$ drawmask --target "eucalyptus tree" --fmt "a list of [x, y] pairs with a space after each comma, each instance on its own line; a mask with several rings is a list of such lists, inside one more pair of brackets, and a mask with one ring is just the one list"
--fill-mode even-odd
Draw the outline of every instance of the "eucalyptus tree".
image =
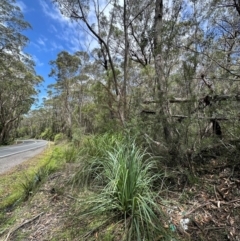
[[[198, 90], [203, 80], [201, 76], [220, 78], [231, 76], [238, 79], [239, 43], [239, 33], [237, 25], [239, 16], [239, 6], [238, 1], [233, 0], [227, 4], [220, 0], [216, 1], [203, 1], [185, 0], [167, 1], [162, 0], [148, 1], [138, 1], [126, 0], [122, 1], [112, 0], [108, 2], [95, 0], [90, 1], [72, 0], [56, 0], [63, 14], [77, 21], [83, 21], [87, 29], [99, 45], [92, 51], [90, 61], [95, 64], [98, 75], [92, 76], [93, 82], [93, 88], [98, 87], [96, 102], [108, 107], [110, 117], [117, 119], [124, 125], [134, 111], [141, 109], [141, 101], [151, 104], [147, 107], [154, 110], [150, 111], [154, 125], [149, 126], [145, 124], [141, 131], [150, 135], [153, 140], [166, 142], [169, 146], [173, 145], [178, 146], [183, 137], [182, 133], [187, 133], [190, 129], [200, 133], [202, 128], [197, 127], [196, 123], [188, 118], [188, 125], [184, 125], [175, 117], [181, 114], [186, 117], [193, 117], [197, 119], [199, 102], [210, 91], [206, 84], [205, 92]], [[223, 88], [223, 83], [218, 82], [217, 92]], [[210, 111], [208, 117], [207, 118], [215, 113]]]
[[[56, 0], [57, 3], [62, 12], [69, 17], [77, 21], [83, 21], [90, 34], [96, 39], [99, 44], [98, 48], [95, 49], [93, 57], [97, 58], [102, 66], [103, 70], [106, 74], [106, 79], [100, 80], [101, 84], [105, 86], [109, 100], [108, 102], [110, 115], [118, 119], [123, 126], [127, 118], [127, 96], [129, 63], [130, 55], [130, 47], [129, 33], [131, 21], [132, 5], [129, 0], [125, 0], [121, 5], [118, 0], [106, 2], [97, 0], [88, 1], [62, 0]], [[91, 20], [90, 20], [89, 15], [90, 10], [91, 12]], [[90, 21], [95, 19], [93, 23]]]
[[15, 5], [15, 1], [11, 0], [3, 0], [0, 4], [0, 144], [8, 142], [10, 135], [18, 125], [22, 115], [27, 113], [34, 102], [34, 98], [37, 93], [35, 89], [36, 85], [42, 80], [40, 76], [37, 76], [34, 70], [34, 64], [30, 56], [23, 52], [23, 50], [29, 40], [20, 32], [30, 27], [30, 25], [25, 21], [21, 12], [20, 8]]
[[54, 87], [54, 92], [55, 98], [59, 100], [62, 117], [65, 121], [65, 126], [64, 128], [67, 135], [71, 137], [71, 130], [73, 123], [73, 108], [72, 103], [73, 97], [73, 93], [78, 81], [78, 79], [80, 68], [81, 60], [77, 54], [72, 55], [65, 51], [63, 51], [58, 54], [57, 59], [50, 62], [52, 67], [50, 75], [56, 78], [56, 83], [51, 86]]
[[[233, 112], [230, 116], [230, 109], [236, 109], [237, 105], [228, 103], [225, 106], [216, 101], [212, 100], [211, 104], [207, 103], [205, 97], [210, 95], [212, 99], [222, 93], [231, 93], [234, 89], [237, 90], [237, 85], [227, 79], [231, 78], [237, 80], [239, 77], [238, 71], [239, 53], [239, 39], [238, 26], [239, 14], [237, 10], [238, 5], [238, 1], [232, 1], [226, 4], [224, 1], [175, 1], [175, 5], [168, 11], [166, 1], [156, 0], [154, 52], [157, 87], [157, 92], [156, 101], [158, 108], [156, 119], [157, 122], [161, 122], [167, 142], [172, 144], [177, 140], [186, 143], [181, 139], [185, 136], [180, 133], [190, 133], [195, 139], [191, 141], [191, 148], [195, 149], [196, 139], [201, 144], [203, 135], [211, 118], [219, 118], [225, 114], [229, 114], [228, 117], [233, 116]], [[181, 110], [186, 121], [174, 118], [175, 112]], [[175, 107], [170, 102], [184, 103], [187, 108]], [[209, 86], [204, 78], [206, 77], [211, 78], [215, 88]], [[177, 16], [179, 17], [169, 19], [169, 11], [179, 13], [171, 16]], [[172, 96], [180, 98], [176, 102], [170, 97]], [[191, 127], [183, 124], [188, 123]], [[221, 110], [217, 109], [221, 106]]]
[[20, 8], [16, 5], [16, 1], [14, 0], [2, 0], [0, 3], [0, 53], [11, 53], [12, 56], [19, 58], [23, 61], [29, 62], [30, 58], [28, 58], [27, 54], [22, 52], [22, 50], [26, 45], [28, 42], [28, 38], [20, 32], [22, 32], [22, 31], [30, 28], [31, 27], [29, 23], [24, 20], [24, 17], [22, 13]]
[[[35, 86], [41, 81], [41, 77], [36, 76], [34, 72], [30, 71], [28, 67], [20, 61], [15, 59], [9, 54], [5, 54], [4, 62], [4, 66], [0, 65], [1, 76], [0, 79], [0, 139], [0, 143], [6, 143], [11, 131], [13, 131], [21, 119], [22, 115], [27, 113], [31, 107], [35, 100], [34, 97], [37, 93]], [[1, 60], [3, 60], [3, 55], [1, 55]]]
[[[99, 74], [97, 66], [89, 61], [89, 55], [85, 52], [79, 51], [73, 54], [63, 51], [58, 54], [57, 59], [50, 62], [52, 68], [50, 74], [50, 75], [56, 79], [55, 83], [48, 86], [47, 96], [43, 101], [40, 107], [28, 114], [22, 123], [22, 126], [21, 132], [24, 128], [24, 123], [32, 123], [33, 134], [37, 137], [46, 137], [52, 139], [54, 139], [55, 134], [62, 133], [71, 138], [73, 133], [76, 131], [81, 132], [93, 132], [93, 124], [97, 118], [96, 116], [102, 109], [97, 104], [97, 90], [94, 90], [94, 79], [98, 78]], [[96, 106], [94, 112], [92, 106]], [[38, 123], [32, 121], [38, 119]]]
[[[164, 50], [164, 57], [161, 53], [162, 59], [166, 60], [160, 64], [165, 73], [161, 73], [164, 87], [165, 91], [167, 87], [167, 80], [173, 64], [168, 64], [169, 68], [163, 69], [164, 64], [168, 63], [168, 60], [173, 60], [175, 57], [168, 52], [174, 48], [170, 41], [174, 38], [173, 34], [168, 38], [167, 30], [163, 34], [164, 27], [158, 30], [154, 24], [154, 17], [153, 10], [159, 5], [157, 0], [155, 6], [153, 1], [134, 1], [126, 0], [122, 2], [118, 1], [110, 1], [104, 5], [102, 1], [61, 0], [55, 0], [62, 12], [69, 17], [77, 21], [83, 21], [90, 32], [97, 40], [99, 44], [99, 48], [95, 50], [96, 56], [99, 59], [106, 74], [106, 78], [100, 81], [107, 91], [109, 98], [109, 108], [112, 116], [117, 116], [123, 125], [127, 116], [127, 108], [131, 99], [128, 95], [130, 92], [130, 86], [131, 80], [134, 87], [134, 80], [130, 73], [133, 65], [131, 61], [134, 61], [144, 68], [151, 64], [152, 55], [157, 56], [156, 49], [159, 49], [160, 45], [166, 44], [160, 51]], [[168, 28], [170, 32], [174, 27], [174, 25], [179, 19], [179, 8], [181, 1], [177, 1], [177, 5], [172, 12], [169, 18], [173, 17], [172, 25]], [[160, 43], [154, 43], [158, 36], [164, 36]], [[91, 10], [91, 17], [95, 20], [92, 25], [88, 15]], [[107, 6], [109, 10], [107, 15], [103, 13]], [[156, 75], [159, 76], [159, 67], [155, 67], [158, 72]], [[161, 94], [161, 98], [166, 95]], [[153, 79], [148, 82], [154, 82]], [[139, 66], [139, 73], [141, 71]], [[115, 93], [113, 96], [113, 89]]]
[[[125, 15], [125, 19], [120, 22], [117, 22], [117, 14], [118, 6], [117, 1], [111, 1], [107, 2], [96, 0], [90, 1], [87, 6], [84, 5], [84, 1], [77, 1], [76, 5], [74, 1], [68, 0], [69, 4], [67, 10], [71, 12], [71, 17], [78, 21], [79, 20], [83, 20], [91, 34], [94, 36], [99, 43], [98, 57], [102, 64], [103, 70], [106, 74], [106, 78], [101, 80], [101, 85], [104, 85], [108, 99], [109, 110], [110, 116], [116, 118], [123, 127], [126, 120], [126, 102], [127, 74], [128, 56], [127, 43], [128, 39], [126, 31], [124, 31], [124, 25], [126, 30], [127, 24], [127, 9], [126, 0], [124, 3]], [[113, 34], [118, 30], [116, 27], [119, 23], [125, 36], [122, 40], [125, 42], [123, 55], [116, 50], [117, 42], [114, 41]], [[90, 26], [90, 20], [85, 7], [88, 7], [95, 18], [95, 23]], [[123, 63], [123, 75], [121, 75], [119, 71], [121, 62], [121, 58], [125, 58], [126, 62]], [[107, 8], [108, 12], [103, 10]], [[115, 94], [111, 94], [113, 90]]]

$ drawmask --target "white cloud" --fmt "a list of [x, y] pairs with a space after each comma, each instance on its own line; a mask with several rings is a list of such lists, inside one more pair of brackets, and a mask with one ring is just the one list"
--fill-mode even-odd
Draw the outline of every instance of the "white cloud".
[[[44, 0], [39, 0], [39, 2], [45, 15], [54, 21], [49, 27], [48, 31], [52, 34], [54, 34], [61, 42], [66, 47], [68, 51], [73, 52], [83, 49], [87, 51], [95, 48], [99, 46], [97, 39], [93, 36], [82, 21], [73, 21], [63, 15], [57, 6]], [[102, 11], [108, 17], [110, 11], [112, 7], [111, 1], [100, 0], [100, 12]], [[97, 23], [96, 18], [94, 11], [94, 6], [93, 1], [90, 1], [90, 9], [88, 17], [89, 24]], [[61, 44], [57, 44], [53, 42], [51, 44], [51, 50], [64, 49]], [[119, 1], [122, 2], [123, 0]]]
[[46, 52], [57, 51], [55, 50], [60, 51], [64, 50], [64, 48], [62, 44], [58, 42], [56, 42], [53, 40], [48, 40], [47, 38], [41, 37], [39, 39], [38, 37], [37, 43], [32, 41], [30, 44], [39, 52]]
[[49, 30], [51, 33], [57, 33], [58, 32], [56, 27], [55, 26], [51, 24]]
[[53, 4], [50, 5], [46, 3], [47, 2], [43, 0], [39, 0], [41, 6], [43, 11], [47, 16], [56, 21], [59, 23], [64, 24], [62, 25], [68, 24], [70, 23], [70, 19], [62, 15], [58, 8]]
[[36, 50], [40, 51], [41, 49], [41, 47], [37, 44], [32, 41], [31, 40], [30, 45], [32, 45], [35, 49]]
[[26, 6], [22, 1], [18, 0], [15, 4], [20, 8], [23, 13], [27, 11], [27, 7]]
[[36, 65], [40, 67], [44, 65], [44, 63], [39, 60], [35, 55], [32, 55], [32, 58]]
[[47, 17], [48, 17], [52, 20], [54, 20], [53, 24], [50, 25], [48, 31], [56, 36], [62, 44], [58, 44], [55, 42], [51, 42], [50, 45], [51, 47], [50, 50], [62, 50], [64, 49], [62, 45], [63, 43], [68, 49], [66, 50], [73, 52], [78, 51], [80, 48], [80, 41], [86, 36], [86, 32], [85, 34], [81, 34], [81, 32], [79, 28], [79, 24], [76, 22], [71, 21], [70, 19], [62, 15], [57, 6], [53, 4], [49, 4], [43, 0], [39, 0], [41, 6], [43, 11]]
[[64, 49], [62, 45], [60, 44], [58, 44], [54, 41], [53, 41], [49, 44], [51, 44], [51, 49], [52, 51], [57, 50], [63, 50]]
[[47, 38], [43, 37], [44, 38], [40, 37], [39, 37], [37, 41], [38, 43], [39, 44], [43, 46], [47, 45], [45, 43], [47, 40]]

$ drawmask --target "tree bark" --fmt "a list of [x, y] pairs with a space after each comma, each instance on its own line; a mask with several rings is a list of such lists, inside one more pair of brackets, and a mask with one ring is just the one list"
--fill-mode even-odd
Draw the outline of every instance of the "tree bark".
[[162, 58], [162, 41], [161, 34], [162, 36], [163, 14], [163, 0], [156, 0], [155, 4], [154, 35], [154, 57], [156, 81], [157, 93], [157, 98], [159, 103], [158, 108], [159, 111], [157, 112], [156, 121], [161, 123], [163, 127], [164, 135], [165, 139], [167, 142], [171, 142], [171, 133], [168, 121], [167, 114], [167, 92], [166, 94], [167, 88], [166, 81], [164, 77]]
[[124, 59], [124, 76], [122, 92], [123, 104], [122, 119], [124, 124], [126, 118], [127, 106], [127, 84], [128, 74], [129, 56], [129, 48], [128, 29], [128, 25], [129, 27], [128, 21], [127, 4], [127, 0], [124, 0], [124, 9], [123, 13], [124, 29], [124, 40], [125, 44]]

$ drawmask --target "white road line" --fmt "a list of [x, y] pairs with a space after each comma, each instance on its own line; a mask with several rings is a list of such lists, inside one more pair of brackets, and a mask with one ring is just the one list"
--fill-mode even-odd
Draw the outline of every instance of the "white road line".
[[14, 155], [25, 152], [36, 149], [42, 147], [46, 146], [47, 144], [47, 143], [41, 146], [38, 146], [33, 148], [21, 151], [9, 154], [2, 156], [0, 156], [0, 158], [2, 158]]
[[[2, 147], [0, 147], [0, 151], [3, 150], [8, 150], [15, 149], [21, 147], [26, 146], [26, 144], [21, 144], [23, 145], [20, 144], [16, 146]], [[31, 144], [27, 144], [27, 146], [34, 145], [38, 142], [35, 142]]]

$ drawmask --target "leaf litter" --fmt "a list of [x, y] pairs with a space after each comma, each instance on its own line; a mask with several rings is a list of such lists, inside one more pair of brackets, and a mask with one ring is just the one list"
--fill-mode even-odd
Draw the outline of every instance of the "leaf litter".
[[[240, 165], [234, 166], [234, 173], [230, 173], [228, 167], [221, 169], [213, 167], [211, 173], [208, 169], [205, 174], [201, 173], [201, 180], [197, 183], [193, 185], [185, 185], [183, 189], [172, 191], [168, 193], [168, 200], [170, 200], [167, 205], [162, 205], [162, 208], [169, 217], [169, 223], [165, 226], [173, 232], [176, 232], [182, 240], [189, 240], [198, 241], [202, 240], [211, 241], [240, 241]], [[66, 189], [66, 184], [74, 172], [75, 166], [71, 167], [72, 164], [68, 164], [66, 170], [50, 175], [47, 181], [33, 197], [19, 208], [13, 211], [18, 218], [13, 226], [4, 235], [4, 241], [13, 241], [17, 240], [32, 241], [43, 241], [54, 240], [57, 236], [59, 240], [79, 240], [78, 236], [69, 238], [65, 237], [60, 238], [63, 231], [64, 230], [73, 228], [69, 218], [74, 215], [71, 207], [75, 205], [76, 200], [69, 192], [69, 185]], [[183, 193], [191, 193], [191, 196], [181, 200]], [[94, 234], [95, 240], [100, 240], [99, 231]], [[84, 223], [89, 221], [84, 220], [83, 224], [77, 224], [84, 230]], [[117, 238], [112, 240], [118, 240]]]

